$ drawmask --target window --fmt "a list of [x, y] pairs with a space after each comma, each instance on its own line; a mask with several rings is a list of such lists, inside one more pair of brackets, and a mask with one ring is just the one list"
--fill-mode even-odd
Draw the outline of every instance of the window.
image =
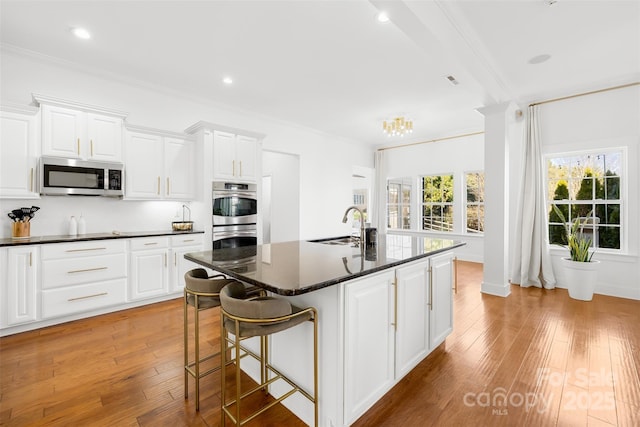
[[430, 231], [443, 231], [448, 232], [453, 231], [453, 175], [434, 175], [422, 177], [422, 229]]
[[465, 174], [466, 182], [466, 232], [471, 233], [484, 233], [484, 172], [471, 172]]
[[410, 217], [411, 197], [412, 187], [410, 178], [401, 178], [399, 179], [391, 179], [388, 181], [387, 220], [387, 227], [390, 229], [411, 229]]
[[572, 223], [578, 217], [585, 225], [582, 233], [590, 234], [593, 248], [621, 249], [622, 228], [622, 201], [621, 196], [623, 153], [619, 150], [557, 156], [547, 159], [547, 189], [549, 229], [549, 240], [551, 244], [566, 244], [566, 238], [561, 218], [552, 209], [553, 204], [557, 205], [568, 223]]

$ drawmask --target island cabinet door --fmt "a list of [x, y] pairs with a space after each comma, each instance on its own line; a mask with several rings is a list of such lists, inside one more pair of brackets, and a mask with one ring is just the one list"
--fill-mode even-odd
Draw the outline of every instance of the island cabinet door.
[[453, 330], [453, 288], [454, 272], [453, 253], [446, 253], [435, 256], [430, 259], [431, 274], [430, 302], [430, 350], [440, 345]]
[[397, 293], [396, 298], [397, 319], [396, 326], [396, 352], [395, 367], [396, 381], [405, 375], [412, 369], [428, 354], [430, 349], [429, 344], [429, 259], [398, 268], [396, 272]]
[[348, 283], [345, 288], [345, 355], [344, 376], [345, 380], [344, 423], [349, 426], [394, 385], [394, 282], [395, 276], [394, 271], [388, 271]]

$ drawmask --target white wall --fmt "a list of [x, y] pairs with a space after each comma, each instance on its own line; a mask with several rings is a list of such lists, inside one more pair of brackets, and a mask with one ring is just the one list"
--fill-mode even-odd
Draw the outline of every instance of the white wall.
[[[640, 86], [633, 87], [589, 95], [541, 105], [540, 110], [540, 122], [543, 154], [572, 152], [580, 150], [603, 149], [618, 147], [625, 147], [627, 151], [626, 184], [623, 189], [626, 236], [627, 248], [623, 254], [613, 254], [603, 250], [597, 250], [593, 258], [602, 261], [595, 293], [640, 299], [640, 262], [639, 258], [640, 246], [640, 175], [638, 170], [640, 163]], [[556, 274], [559, 287], [564, 287], [564, 277], [559, 258], [566, 255], [566, 250], [554, 249], [552, 253], [554, 270]]]
[[[484, 251], [484, 240], [482, 236], [468, 234], [464, 232], [466, 226], [463, 205], [456, 202], [465, 200], [465, 188], [464, 173], [484, 170], [484, 134], [475, 135], [440, 141], [391, 149], [387, 149], [385, 153], [386, 158], [387, 176], [391, 178], [411, 177], [414, 184], [414, 192], [421, 190], [418, 184], [418, 177], [422, 175], [449, 174], [454, 174], [454, 200], [457, 208], [454, 212], [454, 233], [424, 233], [434, 237], [447, 238], [464, 241], [468, 244], [456, 250], [456, 254], [460, 259], [482, 263]], [[413, 219], [418, 218], [421, 208], [416, 204], [412, 205]], [[420, 198], [413, 196], [415, 202]]]
[[[342, 214], [351, 201], [351, 178], [353, 165], [373, 167], [373, 150], [355, 141], [342, 139], [266, 117], [267, 111], [260, 114], [236, 110], [204, 100], [169, 92], [161, 88], [147, 86], [143, 83], [128, 81], [117, 76], [98, 75], [94, 70], [85, 71], [69, 64], [2, 50], [0, 65], [0, 103], [27, 105], [32, 102], [32, 93], [38, 93], [70, 100], [129, 112], [127, 123], [180, 132], [200, 120], [265, 134], [263, 149], [294, 154], [300, 157], [300, 189], [301, 195], [300, 238], [323, 237], [344, 234], [350, 229], [341, 223]], [[19, 206], [35, 204], [42, 207], [33, 223], [32, 235], [64, 233], [66, 217], [82, 213], [87, 219], [89, 232], [108, 232], [114, 229], [147, 231], [170, 228], [170, 223], [181, 203], [167, 202], [140, 202], [84, 198], [62, 198], [44, 197], [36, 201], [23, 201], [4, 200], [0, 202], [3, 212]], [[193, 218], [196, 227], [210, 222], [200, 214]], [[10, 236], [9, 225], [2, 223], [0, 238]], [[210, 183], [203, 183], [205, 189], [210, 187]], [[188, 65], [184, 76], [188, 79]]]

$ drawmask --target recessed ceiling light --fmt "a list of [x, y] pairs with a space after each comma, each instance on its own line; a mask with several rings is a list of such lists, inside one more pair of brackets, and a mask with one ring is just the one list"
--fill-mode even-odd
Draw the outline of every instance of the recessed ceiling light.
[[551, 57], [551, 55], [547, 54], [542, 54], [531, 58], [528, 62], [530, 64], [539, 64], [544, 62], [550, 59]]
[[78, 38], [83, 39], [90, 39], [91, 35], [88, 30], [87, 30], [83, 28], [77, 27], [71, 29], [72, 33]]
[[223, 83], [227, 85], [231, 85], [233, 82], [232, 78], [228, 77], [224, 77], [223, 79]]
[[377, 16], [376, 18], [378, 22], [384, 23], [389, 22], [390, 19], [386, 12], [380, 12]]

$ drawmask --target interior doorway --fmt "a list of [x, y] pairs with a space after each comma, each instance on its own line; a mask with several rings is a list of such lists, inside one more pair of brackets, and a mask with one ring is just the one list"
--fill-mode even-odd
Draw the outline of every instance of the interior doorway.
[[295, 240], [299, 240], [300, 230], [300, 160], [298, 155], [265, 150], [263, 150], [262, 169], [263, 174], [262, 181], [262, 243], [272, 243]]

